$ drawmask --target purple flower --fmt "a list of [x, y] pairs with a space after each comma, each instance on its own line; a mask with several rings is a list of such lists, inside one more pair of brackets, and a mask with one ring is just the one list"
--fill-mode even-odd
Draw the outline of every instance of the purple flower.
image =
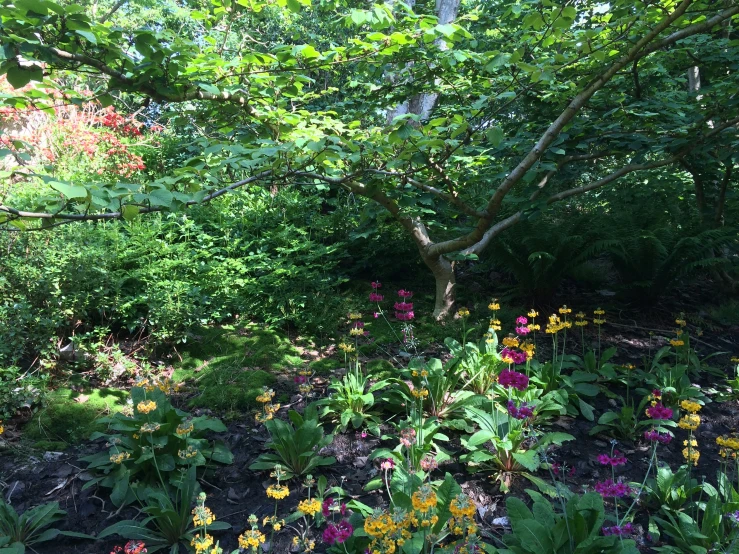
[[372, 282], [371, 284], [372, 288], [376, 290], [382, 287], [382, 286], [381, 282], [377, 281], [378, 282]]
[[649, 442], [658, 442], [663, 444], [667, 444], [672, 441], [672, 436], [667, 433], [661, 433], [653, 429], [644, 432], [644, 439]]
[[512, 370], [504, 369], [499, 376], [499, 382], [501, 386], [508, 387], [512, 387], [523, 392], [528, 387], [529, 379], [526, 375]]
[[520, 316], [516, 319], [516, 323], [522, 325], [526, 325], [528, 321], [526, 317], [522, 316]]
[[383, 301], [384, 297], [384, 296], [379, 294], [375, 292], [373, 292], [369, 294], [369, 298], [370, 302], [379, 302]]
[[513, 401], [509, 399], [508, 404], [508, 412], [511, 417], [515, 418], [520, 420], [532, 417], [533, 415], [533, 408], [531, 407], [525, 402], [518, 408]]
[[596, 483], [594, 487], [595, 491], [605, 498], [614, 497], [614, 498], [627, 496], [632, 493], [631, 488], [626, 484], [622, 482], [614, 482], [611, 480], [607, 480], [607, 481]]
[[527, 335], [530, 331], [530, 329], [526, 326], [520, 326], [515, 328], [516, 335], [517, 334], [523, 336], [523, 335]]
[[633, 527], [631, 523], [627, 523], [622, 526], [603, 527], [602, 530], [604, 536], [627, 536], [633, 534]]
[[646, 409], [646, 414], [650, 419], [659, 420], [667, 420], [672, 419], [673, 415], [673, 410], [669, 408], [664, 406], [660, 401], [654, 405]]
[[304, 384], [308, 381], [308, 380], [307, 376], [306, 376], [299, 375], [294, 377], [294, 382], [299, 385]]
[[614, 449], [613, 456], [609, 456], [608, 454], [600, 454], [598, 457], [598, 461], [603, 465], [609, 465], [613, 467], [627, 464], [628, 459], [619, 451]]

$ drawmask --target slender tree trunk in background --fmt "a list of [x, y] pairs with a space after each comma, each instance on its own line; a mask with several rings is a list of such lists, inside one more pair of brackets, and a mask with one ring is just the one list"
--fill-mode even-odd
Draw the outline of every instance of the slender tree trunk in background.
[[454, 263], [443, 256], [436, 257], [423, 257], [424, 261], [431, 270], [435, 279], [435, 304], [433, 316], [436, 320], [441, 320], [451, 315], [455, 305], [456, 281]]
[[[436, 286], [435, 308], [433, 315], [436, 320], [444, 319], [450, 315], [454, 307], [455, 302], [456, 282], [454, 264], [443, 256], [429, 256], [424, 254], [421, 246], [419, 246], [424, 263], [430, 268], [435, 278]], [[421, 121], [429, 119], [439, 97], [439, 93], [435, 91], [416, 95], [396, 106], [387, 109], [387, 121], [389, 125], [398, 116], [410, 113], [420, 116]], [[457, 17], [461, 0], [437, 0], [435, 9], [439, 24], [447, 24], [453, 22]], [[435, 43], [440, 50], [447, 50], [448, 46], [445, 41], [438, 39]], [[405, 4], [411, 7], [416, 6], [417, 0], [406, 0]], [[435, 80], [434, 84], [437, 88], [441, 81]], [[394, 82], [395, 78], [391, 76], [387, 78]]]

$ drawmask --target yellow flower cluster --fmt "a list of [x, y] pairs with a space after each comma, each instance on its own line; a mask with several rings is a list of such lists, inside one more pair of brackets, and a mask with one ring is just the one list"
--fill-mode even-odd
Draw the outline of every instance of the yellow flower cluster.
[[731, 357], [730, 361], [733, 363], [739, 364], [739, 357]]
[[321, 510], [322, 506], [320, 500], [313, 498], [315, 499], [305, 500], [301, 501], [298, 505], [298, 510], [303, 513], [307, 515], [314, 516]]
[[673, 347], [677, 347], [682, 346], [685, 344], [683, 340], [679, 339], [672, 339], [671, 338], [670, 343]]
[[413, 513], [411, 517], [411, 521], [416, 527], [425, 528], [432, 528], [438, 521], [438, 516], [434, 513], [437, 503], [437, 496], [430, 484], [423, 484], [421, 488], [412, 495], [412, 506], [419, 514]]
[[280, 500], [285, 498], [289, 496], [289, 488], [283, 485], [278, 484], [276, 485], [270, 485], [267, 489], [266, 493], [268, 497], [273, 498], [276, 500]]
[[408, 539], [412, 538], [412, 534], [409, 529], [411, 525], [411, 518], [407, 512], [400, 508], [395, 508], [391, 514], [378, 509], [370, 516], [365, 519], [364, 528], [366, 534], [373, 538], [369, 546], [369, 551], [373, 554], [393, 554], [398, 551], [398, 547], [402, 547]]
[[358, 320], [362, 318], [362, 314], [360, 313], [349, 313], [349, 319], [352, 320]]
[[181, 459], [185, 460], [193, 458], [198, 455], [199, 451], [191, 445], [188, 445], [186, 450], [179, 450], [178, 455]]
[[342, 342], [342, 343], [338, 344], [337, 348], [342, 351], [348, 354], [354, 352], [355, 350], [354, 346]]
[[535, 346], [533, 343], [529, 342], [523, 342], [520, 346], [521, 351], [525, 352], [527, 356], [527, 357], [530, 361], [534, 356], [535, 350]]
[[153, 433], [160, 429], [161, 425], [157, 423], [151, 424], [153, 423], [146, 423], [141, 426], [140, 431], [142, 433]]
[[426, 370], [421, 370], [420, 372], [417, 370], [413, 370], [412, 372], [412, 376], [415, 377], [420, 377], [424, 378], [428, 376], [428, 371]]
[[278, 519], [276, 515], [266, 516], [263, 520], [262, 525], [264, 526], [271, 525], [275, 532], [279, 532], [285, 524], [284, 519]]
[[256, 529], [246, 530], [242, 535], [239, 536], [238, 541], [239, 547], [243, 549], [250, 549], [255, 553], [259, 547], [266, 542], [266, 536]]
[[539, 313], [533, 309], [529, 311], [527, 315], [532, 318], [538, 317]]
[[120, 464], [124, 461], [129, 459], [130, 457], [130, 453], [128, 452], [121, 452], [117, 454], [115, 454], [110, 456], [110, 460], [111, 462], [116, 464]]
[[567, 307], [566, 305], [561, 306], [558, 311], [559, 313], [560, 314], [565, 315], [571, 313], [572, 311], [572, 309]]
[[350, 337], [351, 336], [361, 336], [364, 334], [364, 330], [361, 328], [355, 327], [349, 330]]
[[528, 325], [529, 330], [533, 332], [538, 331], [542, 328], [541, 327], [539, 324], [533, 324], [533, 323]]
[[697, 466], [700, 456], [700, 452], [694, 447], [697, 447], [697, 442], [692, 440], [693, 444], [689, 447], [687, 447], [682, 450], [682, 454], [687, 462], [692, 462], [694, 466]]
[[474, 502], [464, 493], [460, 493], [451, 502], [449, 508], [452, 515], [449, 521], [449, 528], [453, 534], [458, 535], [473, 534], [477, 532], [477, 527], [474, 521], [474, 517], [476, 510]]
[[193, 538], [190, 544], [195, 550], [196, 554], [206, 553], [213, 544], [213, 536], [206, 534], [202, 536], [197, 536]]
[[503, 338], [502, 343], [505, 347], [514, 348], [519, 346], [519, 339], [511, 335], [507, 336], [508, 337]]
[[192, 421], [188, 423], [182, 423], [176, 428], [175, 433], [180, 436], [184, 436], [189, 434], [193, 432], [194, 428]]
[[678, 425], [680, 428], [692, 431], [694, 431], [697, 429], [701, 422], [700, 416], [696, 414], [689, 414], [684, 416], [679, 420]]
[[488, 305], [488, 309], [492, 311], [495, 311], [500, 310], [500, 304], [498, 303], [498, 299], [493, 299], [491, 303]]
[[260, 403], [270, 403], [275, 394], [274, 390], [264, 387], [262, 393], [256, 397], [256, 401]]
[[[594, 317], [593, 322], [596, 325], [603, 325], [601, 324], [607, 323], [606, 322], [605, 318], [600, 317]], [[594, 315], [595, 316], [601, 316], [605, 315], [605, 311], [600, 308], [597, 309], [593, 311]]]
[[495, 318], [494, 318], [490, 320], [489, 324], [489, 328], [494, 331], [500, 331], [502, 327], [501, 328], [501, 323], [499, 319]]
[[312, 552], [315, 548], [315, 540], [311, 539], [303, 539], [295, 535], [292, 542], [293, 547], [297, 550], [301, 550], [304, 552]]
[[549, 317], [548, 322], [545, 331], [548, 334], [555, 334], [564, 329], [569, 327], [568, 323], [561, 320], [558, 315], [554, 314]]
[[462, 307], [456, 312], [457, 317], [461, 318], [465, 318], [469, 316], [470, 312], [468, 308], [464, 307]]
[[199, 527], [210, 525], [215, 521], [216, 517], [209, 508], [200, 504], [192, 510], [193, 518], [193, 523], [196, 528]]
[[735, 437], [720, 436], [716, 439], [716, 443], [720, 446], [719, 453], [721, 457], [725, 458], [729, 458], [736, 459], [739, 451], [739, 438]]
[[140, 402], [137, 406], [137, 409], [139, 413], [147, 414], [155, 410], [157, 406], [156, 402], [150, 400]]
[[5, 430], [3, 424], [2, 420], [0, 420], [0, 433], [1, 435], [4, 431]]
[[701, 405], [696, 402], [691, 401], [686, 399], [686, 400], [681, 401], [680, 406], [682, 409], [692, 414], [696, 413], [701, 410]]
[[422, 388], [418, 389], [412, 389], [411, 393], [414, 398], [424, 398], [428, 397], [429, 393], [428, 389]]
[[682, 316], [675, 320], [675, 323], [681, 327], [685, 327], [687, 324], [686, 320]]

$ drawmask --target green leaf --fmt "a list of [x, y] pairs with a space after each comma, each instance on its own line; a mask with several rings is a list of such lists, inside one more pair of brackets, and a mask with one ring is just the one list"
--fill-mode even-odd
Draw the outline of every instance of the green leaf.
[[53, 181], [49, 183], [51, 187], [61, 193], [66, 197], [70, 199], [75, 198], [87, 198], [88, 192], [86, 188], [82, 186], [76, 185], [72, 185], [68, 183], [65, 183]]
[[486, 135], [487, 139], [493, 146], [497, 148], [502, 142], [504, 138], [504, 133], [501, 127], [495, 127], [490, 128], [486, 131]]
[[527, 519], [518, 522], [514, 529], [514, 533], [519, 539], [522, 545], [526, 550], [535, 554], [539, 554], [552, 552], [552, 542], [549, 530], [542, 524], [533, 519]]
[[75, 30], [75, 33], [84, 38], [93, 44], [97, 44], [97, 40], [96, 35], [89, 31], [79, 30]]
[[41, 67], [34, 65], [27, 67], [22, 67], [17, 65], [8, 69], [6, 76], [9, 83], [16, 89], [22, 88], [32, 81], [42, 81], [43, 77], [43, 73]]
[[130, 205], [124, 205], [121, 212], [123, 218], [127, 221], [131, 221], [135, 219], [139, 215], [140, 211], [139, 206], [128, 204]]

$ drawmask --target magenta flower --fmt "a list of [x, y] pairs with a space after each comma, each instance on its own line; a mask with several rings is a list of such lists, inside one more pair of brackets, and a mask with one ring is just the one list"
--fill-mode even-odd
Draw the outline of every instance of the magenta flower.
[[662, 394], [662, 391], [658, 389], [653, 389], [652, 394], [653, 396], [657, 398], [661, 398]]
[[384, 297], [384, 296], [379, 294], [375, 292], [373, 292], [369, 294], [369, 298], [370, 302], [379, 302], [383, 301]]
[[323, 501], [322, 506], [322, 514], [324, 517], [328, 517], [330, 515], [330, 511], [334, 503], [334, 499], [332, 498], [328, 498]]
[[387, 458], [381, 462], [381, 469], [386, 470], [390, 470], [394, 468], [395, 467], [395, 463], [393, 459], [391, 458]]
[[517, 390], [524, 391], [528, 387], [529, 379], [526, 375], [512, 370], [504, 369], [499, 376], [499, 382], [501, 386], [516, 388]]
[[374, 312], [374, 317], [375, 319], [379, 318], [380, 314], [379, 312]]
[[329, 544], [341, 544], [350, 538], [353, 532], [353, 528], [349, 522], [344, 519], [337, 524], [329, 523], [323, 534], [323, 541]]
[[515, 328], [515, 332], [520, 336], [524, 336], [528, 334], [531, 330], [526, 326], [520, 326]]
[[533, 416], [533, 408], [526, 403], [527, 402], [522, 403], [520, 407], [517, 407], [515, 403], [510, 399], [507, 406], [509, 415], [516, 419], [521, 420], [529, 418]]
[[528, 321], [526, 317], [522, 316], [520, 316], [516, 319], [516, 323], [522, 325], [526, 325]]
[[605, 498], [612, 497], [614, 498], [627, 496], [632, 493], [631, 488], [626, 484], [622, 482], [614, 482], [611, 480], [607, 480], [607, 481], [596, 483], [594, 487], [595, 491]]
[[414, 314], [413, 310], [408, 312], [395, 312], [395, 316], [397, 320], [404, 321], [410, 321], [414, 319]]
[[397, 302], [393, 305], [395, 310], [404, 311], [412, 311], [413, 309], [413, 303], [403, 302]]
[[411, 291], [407, 291], [403, 289], [402, 289], [397, 292], [397, 294], [402, 298], [403, 298], [407, 299], [412, 297], [413, 296], [413, 292]]
[[376, 290], [382, 287], [382, 286], [381, 282], [377, 281], [371, 283], [372, 288]]
[[666, 433], [661, 433], [653, 429], [644, 432], [644, 439], [649, 442], [658, 442], [662, 444], [668, 444], [673, 438], [670, 434]]
[[598, 461], [603, 465], [609, 465], [613, 467], [627, 464], [628, 459], [619, 451], [614, 449], [613, 456], [606, 454], [600, 454], [598, 457]]
[[627, 536], [633, 534], [633, 527], [631, 523], [627, 523], [622, 526], [602, 527], [602, 531], [604, 536]]
[[667, 420], [672, 419], [673, 415], [673, 410], [669, 408], [664, 406], [660, 401], [656, 404], [646, 409], [646, 414], [650, 419], [659, 420]]
[[306, 376], [299, 375], [294, 377], [294, 382], [299, 385], [304, 384], [308, 381], [308, 377]]

